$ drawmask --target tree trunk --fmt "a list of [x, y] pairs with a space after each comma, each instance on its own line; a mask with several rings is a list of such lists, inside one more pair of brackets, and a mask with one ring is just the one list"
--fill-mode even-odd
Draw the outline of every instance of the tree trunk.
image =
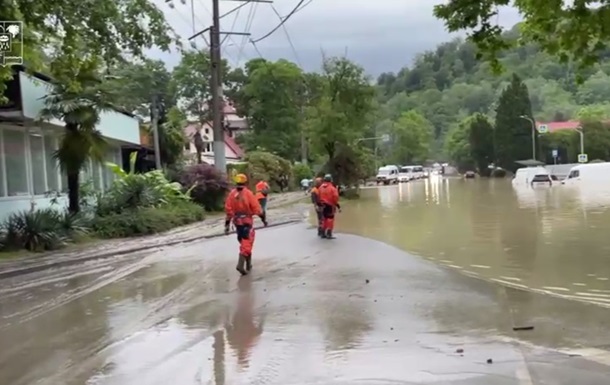
[[69, 210], [70, 213], [75, 214], [80, 211], [79, 196], [79, 176], [80, 178], [79, 172], [69, 172], [67, 175], [68, 190]]

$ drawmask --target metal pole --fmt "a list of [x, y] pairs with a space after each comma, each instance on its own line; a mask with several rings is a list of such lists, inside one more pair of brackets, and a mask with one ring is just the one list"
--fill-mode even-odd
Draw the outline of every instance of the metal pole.
[[584, 131], [583, 133], [582, 129], [577, 129], [578, 132], [580, 136], [580, 154], [584, 154]]
[[534, 123], [533, 119], [529, 119], [531, 123], [532, 127], [532, 148], [533, 160], [536, 160], [536, 142], [535, 138], [536, 130], [535, 121]]
[[153, 97], [151, 109], [152, 109], [152, 119], [151, 126], [152, 124], [154, 146], [155, 160], [156, 169], [161, 171], [162, 167], [161, 162], [160, 146], [160, 142], [158, 128], [158, 118], [157, 99], [156, 95]]
[[223, 115], [224, 102], [223, 101], [222, 78], [221, 53], [220, 45], [219, 0], [213, 0], [213, 25], [210, 29], [211, 63], [212, 68], [211, 75], [212, 108], [213, 120], [213, 140], [214, 161], [216, 169], [223, 173], [227, 172], [226, 168], [225, 145], [224, 138]]

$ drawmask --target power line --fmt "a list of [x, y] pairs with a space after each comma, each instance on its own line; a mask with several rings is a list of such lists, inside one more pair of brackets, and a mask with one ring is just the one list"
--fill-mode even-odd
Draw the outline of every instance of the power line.
[[295, 14], [299, 8], [304, 9], [300, 6], [306, 1], [304, 0], [300, 0], [299, 2], [293, 9], [290, 13], [283, 18], [281, 20], [280, 24], [273, 28], [270, 32], [258, 39], [254, 40], [254, 42], [259, 42], [263, 40], [271, 35], [284, 25], [285, 22], [289, 20], [291, 16]]
[[[241, 5], [237, 7], [237, 13], [236, 13], [231, 26], [230, 31], [233, 31], [234, 29], [240, 13], [241, 7]], [[232, 36], [230, 35], [226, 35], [221, 42], [221, 45], [224, 44], [228, 37]], [[221, 18], [222, 18], [222, 16], [218, 17]], [[246, 2], [245, 4], [247, 4]]]
[[[258, 4], [259, 3], [253, 3], [251, 7], [250, 8], [247, 18], [245, 28], [245, 33], [249, 33], [252, 27]], [[238, 60], [240, 60], [248, 41], [248, 36], [244, 35], [242, 38], [241, 44], [239, 48], [238, 55]]]
[[[297, 62], [301, 68], [303, 67], [300, 60], [297, 50], [296, 50], [289, 33], [287, 27], [283, 24], [281, 24], [284, 32], [291, 48], [295, 56]], [[281, 21], [282, 21], [282, 17], [274, 6], [273, 4], [271, 5], [273, 12], [277, 15], [280, 20]]]

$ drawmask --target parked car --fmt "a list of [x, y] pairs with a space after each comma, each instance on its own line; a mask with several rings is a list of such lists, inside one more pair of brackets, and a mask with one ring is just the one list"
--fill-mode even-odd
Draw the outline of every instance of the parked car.
[[385, 185], [393, 184], [394, 183], [398, 183], [399, 170], [397, 166], [389, 165], [380, 167], [377, 173], [376, 180], [377, 184], [383, 183]]

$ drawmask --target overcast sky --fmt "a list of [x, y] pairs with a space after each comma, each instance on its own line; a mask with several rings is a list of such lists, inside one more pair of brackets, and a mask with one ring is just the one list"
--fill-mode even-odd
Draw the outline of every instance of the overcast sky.
[[[316, 70], [320, 67], [322, 52], [329, 56], [344, 55], [363, 66], [370, 75], [376, 76], [383, 72], [396, 71], [406, 65], [410, 65], [417, 54], [451, 38], [440, 21], [436, 20], [432, 13], [433, 6], [441, 0], [312, 0], [304, 9], [294, 14], [285, 24], [296, 51], [295, 55], [282, 28], [278, 29], [272, 36], [256, 44], [264, 58], [274, 60], [282, 57], [299, 63], [307, 70]], [[273, 6], [284, 17], [298, 4], [299, 0], [276, 0], [273, 4], [249, 4], [221, 21], [223, 31], [249, 32], [254, 40], [266, 34], [280, 22], [273, 10]], [[154, 0], [165, 13], [167, 19], [177, 33], [185, 39], [211, 24], [212, 0], [206, 0], [173, 0], [173, 9], [163, 0]], [[247, 40], [244, 45], [239, 35], [225, 41], [223, 48], [224, 57], [233, 65], [258, 57], [256, 50]], [[510, 27], [518, 21], [518, 13], [512, 9], [501, 9], [498, 23]], [[163, 60], [172, 68], [181, 58], [178, 52], [166, 53], [153, 50], [150, 55]], [[228, 11], [242, 2], [220, 0], [221, 14]], [[206, 48], [206, 43], [199, 37], [197, 43], [198, 48]], [[251, 28], [247, 27], [248, 14], [253, 14]], [[195, 9], [194, 29], [191, 6]]]

